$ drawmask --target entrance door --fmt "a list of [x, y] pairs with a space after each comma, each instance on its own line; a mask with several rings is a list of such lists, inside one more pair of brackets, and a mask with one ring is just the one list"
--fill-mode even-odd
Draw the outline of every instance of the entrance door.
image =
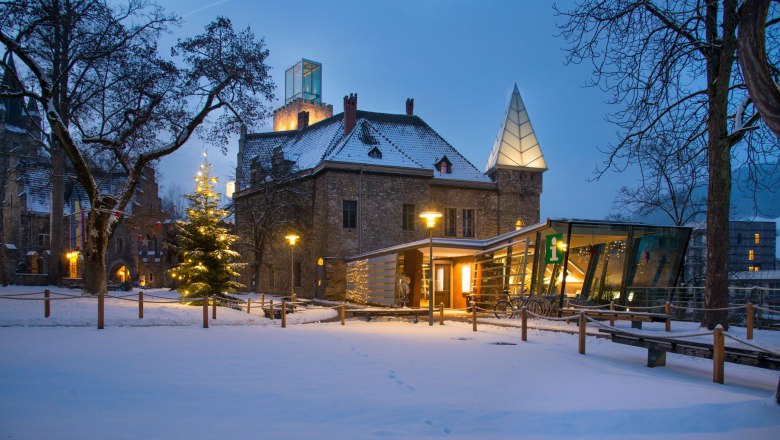
[[451, 272], [452, 266], [450, 262], [434, 262], [434, 268], [435, 272], [434, 279], [434, 284], [435, 298], [434, 307], [438, 307], [440, 303], [443, 303], [445, 308], [451, 308]]

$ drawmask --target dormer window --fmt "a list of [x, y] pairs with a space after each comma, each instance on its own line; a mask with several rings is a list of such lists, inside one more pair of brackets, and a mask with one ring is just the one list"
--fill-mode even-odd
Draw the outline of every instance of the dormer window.
[[375, 159], [381, 159], [382, 157], [382, 153], [377, 147], [373, 147], [368, 153], [368, 156]]
[[452, 174], [452, 164], [450, 160], [445, 155], [438, 161], [434, 164], [437, 171], [443, 174]]

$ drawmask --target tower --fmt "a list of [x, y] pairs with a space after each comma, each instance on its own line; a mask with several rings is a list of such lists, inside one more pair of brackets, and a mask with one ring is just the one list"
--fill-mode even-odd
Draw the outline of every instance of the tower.
[[540, 219], [540, 197], [542, 190], [542, 175], [548, 168], [535, 134], [526, 108], [515, 84], [505, 116], [485, 168], [485, 172], [498, 186], [498, 232], [503, 233], [521, 227], [537, 223]]
[[274, 111], [274, 131], [299, 130], [333, 115], [333, 106], [322, 103], [322, 64], [311, 60], [303, 59], [286, 70], [285, 75], [285, 98], [284, 105]]

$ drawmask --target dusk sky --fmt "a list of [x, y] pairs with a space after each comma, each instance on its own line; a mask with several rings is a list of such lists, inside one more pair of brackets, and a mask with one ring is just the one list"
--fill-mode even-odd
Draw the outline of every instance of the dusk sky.
[[[564, 66], [563, 37], [559, 37], [551, 1], [534, 1], [334, 1], [258, 2], [245, 0], [202, 1], [176, 0], [162, 2], [166, 8], [184, 17], [184, 24], [175, 37], [188, 37], [198, 33], [219, 14], [231, 19], [235, 28], [251, 27], [258, 37], [264, 37], [270, 52], [268, 62], [277, 90], [273, 109], [284, 99], [284, 71], [303, 57], [323, 63], [323, 102], [334, 105], [334, 115], [343, 111], [343, 95], [358, 93], [358, 109], [378, 112], [403, 113], [406, 98], [415, 98], [415, 112], [480, 170], [484, 167], [502, 121], [515, 82], [519, 88], [549, 168], [544, 177], [540, 216], [602, 219], [609, 213], [618, 187], [637, 183], [635, 174], [610, 172], [598, 182], [589, 181], [606, 156], [598, 151], [616, 140], [616, 128], [605, 122], [605, 114], [615, 110], [603, 102], [608, 96], [598, 89], [584, 86], [591, 78], [589, 65]], [[189, 193], [203, 150], [202, 142], [192, 141], [181, 151], [163, 160], [159, 166], [163, 187], [176, 180]], [[235, 175], [237, 139], [229, 144], [227, 157], [213, 149], [208, 152], [221, 186]], [[271, 131], [271, 120], [254, 131]], [[558, 2], [564, 8], [571, 2]]]

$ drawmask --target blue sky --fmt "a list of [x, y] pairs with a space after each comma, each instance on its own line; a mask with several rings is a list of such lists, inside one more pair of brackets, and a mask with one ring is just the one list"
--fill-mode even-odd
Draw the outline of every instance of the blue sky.
[[[597, 88], [583, 87], [591, 77], [588, 66], [564, 66], [564, 40], [558, 35], [551, 1], [436, 1], [432, 0], [360, 1], [330, 1], [260, 2], [245, 0], [210, 1], [174, 0], [162, 2], [167, 9], [183, 16], [185, 23], [173, 37], [193, 36], [218, 14], [230, 18], [237, 29], [250, 26], [257, 36], [264, 37], [270, 52], [268, 61], [277, 90], [274, 109], [284, 97], [284, 70], [303, 57], [323, 63], [323, 101], [334, 105], [334, 113], [341, 113], [344, 94], [358, 93], [358, 109], [403, 114], [405, 98], [415, 98], [415, 112], [481, 170], [494, 142], [515, 82], [518, 86], [548, 164], [541, 201], [542, 217], [604, 218], [609, 212], [618, 187], [636, 183], [635, 174], [610, 172], [598, 182], [589, 181], [606, 156], [598, 151], [616, 140], [615, 127], [605, 122], [605, 115], [614, 109], [603, 103], [607, 96]], [[163, 185], [176, 180], [189, 192], [204, 147], [195, 140], [161, 162], [160, 170]], [[223, 182], [235, 174], [237, 140], [232, 141], [226, 157], [213, 150], [209, 152], [216, 173]], [[271, 131], [269, 122], [256, 131]]]

